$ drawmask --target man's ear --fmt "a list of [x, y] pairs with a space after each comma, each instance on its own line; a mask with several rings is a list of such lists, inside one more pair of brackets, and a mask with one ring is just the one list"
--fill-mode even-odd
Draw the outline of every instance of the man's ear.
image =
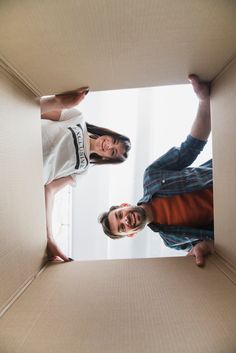
[[125, 207], [132, 206], [128, 203], [123, 203], [119, 206], [121, 207]]
[[131, 234], [127, 234], [127, 237], [133, 238], [134, 237], [138, 234], [137, 233], [133, 233]]

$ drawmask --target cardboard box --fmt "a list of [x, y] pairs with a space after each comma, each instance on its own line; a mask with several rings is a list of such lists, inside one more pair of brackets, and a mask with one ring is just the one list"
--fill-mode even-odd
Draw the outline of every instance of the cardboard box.
[[[0, 353], [103, 352], [135, 352], [236, 353], [236, 338], [235, 213], [235, 146], [236, 121], [235, 117], [236, 65], [232, 57], [235, 50], [235, 1], [178, 1], [169, 3], [164, 1], [132, 2], [101, 1], [71, 2], [60, 1], [45, 3], [7, 1], [1, 4], [0, 26], [2, 58], [1, 67], [1, 123], [0, 146], [1, 171], [0, 236], [1, 245], [0, 292], [1, 319], [0, 324]], [[189, 72], [196, 72], [205, 77], [214, 80], [211, 103], [213, 126], [214, 194], [216, 254], [210, 257], [205, 268], [198, 268], [191, 258], [179, 258], [78, 262], [44, 266], [46, 241], [42, 176], [42, 164], [39, 107], [29, 88], [36, 94], [58, 91], [89, 83], [95, 89], [130, 87], [183, 82]], [[65, 46], [63, 50], [59, 45], [63, 39]], [[79, 56], [77, 77], [75, 68]], [[81, 46], [76, 47], [75, 38]]]

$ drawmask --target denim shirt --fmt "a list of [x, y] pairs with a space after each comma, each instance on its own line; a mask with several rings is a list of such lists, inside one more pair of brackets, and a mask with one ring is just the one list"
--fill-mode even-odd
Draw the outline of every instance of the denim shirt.
[[[156, 160], [145, 170], [143, 183], [144, 195], [138, 204], [147, 203], [157, 197], [163, 198], [212, 187], [213, 183], [212, 176], [212, 159], [198, 167], [189, 167], [203, 149], [207, 141], [199, 140], [189, 135], [186, 140], [182, 143], [180, 147], [173, 147], [165, 154]], [[215, 237], [212, 229], [205, 229], [193, 228], [182, 226], [173, 226], [150, 223], [148, 226], [155, 232], [159, 232], [166, 246], [180, 250], [185, 250], [189, 251], [195, 244], [202, 240], [211, 240]]]

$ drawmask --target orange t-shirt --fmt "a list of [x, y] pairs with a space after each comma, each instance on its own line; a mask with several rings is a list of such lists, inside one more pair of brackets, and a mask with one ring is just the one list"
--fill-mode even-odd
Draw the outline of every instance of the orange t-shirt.
[[203, 190], [177, 195], [165, 198], [156, 198], [152, 200], [149, 204], [152, 209], [154, 217], [153, 223], [157, 223], [161, 224], [170, 225], [184, 226], [198, 228], [198, 227], [211, 226], [213, 225], [213, 188], [209, 188]]

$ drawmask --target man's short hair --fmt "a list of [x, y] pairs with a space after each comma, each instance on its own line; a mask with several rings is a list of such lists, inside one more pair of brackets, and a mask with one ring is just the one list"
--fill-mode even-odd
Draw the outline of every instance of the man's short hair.
[[110, 228], [110, 224], [108, 219], [110, 212], [116, 209], [120, 208], [120, 206], [111, 206], [108, 212], [105, 212], [101, 214], [99, 218], [99, 222], [100, 222], [103, 228], [103, 230], [106, 235], [112, 239], [119, 239], [125, 237], [125, 235], [117, 235], [112, 233]]

